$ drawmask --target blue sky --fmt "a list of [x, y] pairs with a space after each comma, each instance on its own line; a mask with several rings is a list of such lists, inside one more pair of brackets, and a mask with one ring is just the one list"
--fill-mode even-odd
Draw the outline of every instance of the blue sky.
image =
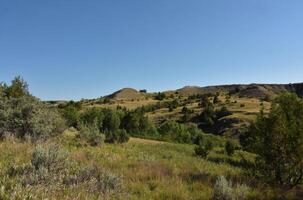
[[303, 1], [269, 0], [129, 0], [44, 0], [0, 0], [0, 80], [8, 82], [16, 75], [21, 75], [29, 83], [32, 94], [44, 99], [71, 99], [92, 98], [102, 96], [124, 87], [130, 87], [155, 91], [174, 89], [188, 85], [200, 85], [198, 86], [238, 83], [279, 83], [302, 82], [303, 66]]

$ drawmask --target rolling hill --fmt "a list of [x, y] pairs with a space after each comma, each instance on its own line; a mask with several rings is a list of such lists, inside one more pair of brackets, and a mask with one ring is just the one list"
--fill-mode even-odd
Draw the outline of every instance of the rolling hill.
[[[187, 106], [191, 113], [187, 122], [192, 122], [198, 125], [200, 124], [199, 117], [202, 111], [200, 103], [201, 101], [201, 95], [206, 94], [219, 94], [220, 103], [216, 104], [214, 109], [218, 110], [225, 106], [231, 113], [230, 115], [222, 117], [215, 122], [214, 126], [210, 129], [203, 129], [207, 132], [232, 137], [238, 137], [241, 132], [247, 128], [250, 123], [254, 120], [262, 107], [264, 107], [266, 112], [269, 111], [271, 99], [283, 92], [293, 92], [303, 97], [303, 83], [297, 83], [293, 84], [243, 84], [223, 85], [202, 87], [194, 86], [187, 86], [176, 90], [164, 91], [165, 97], [162, 101], [156, 98], [158, 93], [148, 93], [131, 88], [124, 88], [100, 99], [90, 100], [83, 102], [83, 107], [98, 107], [115, 109], [119, 106], [131, 110], [143, 107], [153, 106], [157, 107], [151, 111], [146, 111], [146, 114], [152, 122], [159, 125], [160, 124], [167, 120], [182, 121], [184, 116], [182, 109]], [[172, 109], [169, 109], [169, 105], [174, 100], [179, 104]], [[214, 97], [209, 97], [212, 102]]]
[[180, 89], [176, 90], [179, 94], [187, 96], [187, 95], [202, 94], [221, 92], [235, 93], [239, 93], [240, 96], [252, 98], [264, 98], [267, 96], [271, 97], [276, 95], [282, 92], [293, 92], [301, 96], [303, 95], [303, 83], [285, 84], [258, 84], [252, 83], [254, 84], [238, 84], [228, 85], [208, 86], [204, 87], [192, 86], [187, 86]]

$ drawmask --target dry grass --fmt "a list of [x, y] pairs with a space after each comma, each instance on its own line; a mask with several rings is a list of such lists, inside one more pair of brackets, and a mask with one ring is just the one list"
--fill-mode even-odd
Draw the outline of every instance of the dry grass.
[[125, 100], [113, 101], [113, 103], [99, 104], [91, 104], [85, 105], [85, 107], [92, 107], [109, 108], [116, 108], [118, 106], [125, 107], [130, 110], [135, 109], [139, 107], [151, 104], [154, 104], [158, 102], [158, 100], [150, 99], [143, 99], [141, 100]]
[[[70, 172], [74, 171], [76, 166], [90, 167], [97, 166], [105, 170], [122, 178], [123, 190], [119, 199], [126, 199], [137, 200], [142, 199], [173, 200], [177, 199], [184, 200], [191, 199], [195, 200], [210, 199], [212, 195], [213, 187], [215, 181], [217, 177], [222, 175], [227, 177], [235, 182], [247, 183], [251, 187], [251, 178], [245, 176], [239, 163], [241, 162], [239, 152], [248, 158], [253, 156], [244, 152], [236, 151], [233, 157], [228, 157], [221, 148], [215, 148], [210, 154], [208, 159], [204, 159], [197, 157], [193, 154], [194, 150], [194, 145], [177, 144], [133, 138], [126, 144], [105, 144], [98, 147], [80, 146], [75, 143], [73, 137], [68, 137], [64, 136], [52, 141], [61, 144], [62, 148], [69, 152], [69, 160], [74, 164], [68, 169]], [[33, 195], [33, 199], [39, 199], [43, 198], [54, 199], [102, 199], [97, 192], [89, 192], [87, 183], [83, 183], [72, 187], [60, 187], [55, 190], [41, 186], [31, 187], [30, 194]], [[12, 165], [19, 166], [29, 162], [31, 153], [34, 148], [35, 144], [27, 142], [14, 142], [6, 140], [0, 143], [1, 156], [0, 154], [1, 175]], [[251, 195], [253, 199], [271, 199], [276, 193], [271, 189], [255, 183]], [[12, 178], [7, 181], [6, 176], [1, 176], [0, 182], [1, 186], [14, 185], [18, 183], [18, 177]], [[28, 191], [24, 188], [15, 188], [16, 192], [24, 196]], [[12, 197], [12, 193], [5, 193], [11, 199], [17, 199]], [[110, 197], [106, 199], [118, 199], [115, 197]]]

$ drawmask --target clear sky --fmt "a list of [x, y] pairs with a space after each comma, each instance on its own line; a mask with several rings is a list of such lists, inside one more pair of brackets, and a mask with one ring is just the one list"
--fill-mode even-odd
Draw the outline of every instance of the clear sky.
[[200, 86], [236, 83], [278, 83], [303, 82], [303, 0], [144, 0], [0, 0], [0, 81], [9, 81], [16, 75], [21, 75], [29, 83], [32, 94], [43, 99], [71, 99], [92, 98], [102, 96], [124, 87], [130, 87], [155, 91], [174, 89], [188, 85], [196, 85]]

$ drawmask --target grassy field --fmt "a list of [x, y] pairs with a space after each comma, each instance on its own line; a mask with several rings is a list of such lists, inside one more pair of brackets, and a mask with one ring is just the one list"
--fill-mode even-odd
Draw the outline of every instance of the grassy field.
[[[75, 166], [96, 166], [119, 177], [121, 181], [121, 190], [114, 195], [102, 196], [96, 191], [91, 193], [86, 186], [81, 184], [73, 187], [64, 186], [56, 187], [56, 185], [48, 186], [39, 185], [28, 188], [24, 188], [19, 184], [20, 178], [16, 173], [12, 173], [12, 168], [16, 170], [30, 162], [33, 149], [37, 144], [9, 139], [4, 140], [0, 144], [0, 164], [1, 168], [0, 189], [0, 199], [46, 199], [140, 199], [170, 200], [182, 199], [186, 200], [191, 199], [211, 199], [213, 190], [213, 186], [217, 177], [223, 175], [236, 184], [246, 184], [249, 188], [249, 194], [248, 199], [274, 199], [276, 191], [247, 177], [241, 167], [241, 155], [248, 159], [253, 159], [254, 156], [245, 152], [237, 151], [232, 157], [228, 157], [224, 152], [223, 147], [216, 147], [210, 154], [207, 159], [203, 159], [194, 155], [194, 145], [176, 144], [136, 138], [131, 138], [129, 142], [124, 144], [106, 144], [96, 147], [88, 146], [81, 142], [76, 140], [73, 133], [67, 131], [63, 135], [46, 143], [53, 143], [60, 144], [61, 148], [68, 152], [68, 160], [74, 164], [67, 169], [70, 171], [74, 170]], [[287, 193], [289, 199], [296, 199], [295, 192]], [[44, 142], [42, 146], [48, 146]]]
[[83, 105], [86, 107], [92, 107], [109, 108], [115, 108], [118, 106], [126, 107], [126, 108], [131, 110], [143, 106], [150, 104], [153, 104], [158, 102], [158, 100], [150, 99], [142, 99], [140, 100], [114, 100], [110, 103], [101, 104], [95, 103], [88, 103]]

